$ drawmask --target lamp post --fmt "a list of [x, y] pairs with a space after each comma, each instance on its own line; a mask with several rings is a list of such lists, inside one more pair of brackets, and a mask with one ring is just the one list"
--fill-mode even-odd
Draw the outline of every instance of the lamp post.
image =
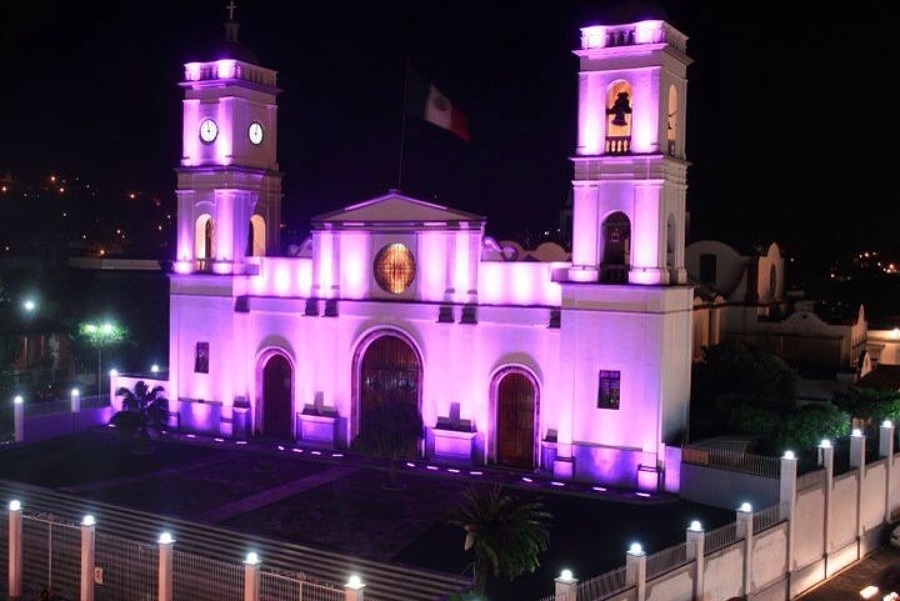
[[107, 321], [100, 324], [91, 322], [82, 324], [81, 329], [81, 334], [86, 337], [90, 344], [97, 348], [98, 355], [97, 380], [98, 384], [97, 393], [99, 397], [102, 393], [102, 347], [119, 342], [125, 337], [125, 330], [111, 322]]
[[[27, 317], [30, 318], [34, 315], [37, 307], [37, 302], [30, 298], [26, 298], [22, 303], [22, 307]], [[24, 341], [24, 349], [23, 368], [27, 371], [29, 363], [29, 335], [28, 328], [26, 327], [23, 335]]]

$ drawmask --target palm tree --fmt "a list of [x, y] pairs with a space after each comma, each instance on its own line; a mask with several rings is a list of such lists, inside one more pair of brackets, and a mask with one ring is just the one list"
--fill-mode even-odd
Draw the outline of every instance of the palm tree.
[[397, 463], [402, 459], [417, 457], [419, 441], [424, 437], [424, 424], [421, 414], [415, 404], [401, 400], [393, 399], [382, 394], [375, 394], [367, 403], [359, 434], [353, 441], [352, 448], [357, 451], [371, 456], [389, 459], [390, 484], [385, 487], [395, 490], [402, 488], [397, 482]]
[[543, 509], [543, 504], [539, 502], [523, 502], [505, 493], [500, 483], [488, 487], [472, 488], [465, 492], [461, 503], [448, 519], [450, 524], [461, 527], [466, 533], [464, 547], [466, 551], [474, 549], [474, 577], [473, 592], [477, 595], [484, 595], [488, 578], [505, 576], [512, 580], [526, 571], [533, 572], [540, 564], [538, 556], [548, 547], [551, 515]]
[[122, 410], [113, 415], [108, 424], [115, 427], [123, 439], [133, 442], [135, 451], [146, 452], [152, 450], [149, 444], [150, 434], [157, 434], [166, 429], [169, 414], [168, 405], [168, 400], [164, 395], [164, 387], [157, 385], [151, 389], [143, 380], [136, 382], [133, 391], [125, 387], [120, 387], [115, 394], [123, 397]]

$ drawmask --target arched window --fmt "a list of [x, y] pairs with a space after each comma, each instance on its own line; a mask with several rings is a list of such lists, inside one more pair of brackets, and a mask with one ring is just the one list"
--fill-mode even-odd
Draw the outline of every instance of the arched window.
[[199, 269], [204, 269], [208, 267], [207, 261], [213, 257], [214, 251], [215, 232], [213, 219], [210, 215], [204, 214], [199, 217], [195, 224], [195, 257], [200, 263]]
[[624, 213], [616, 212], [609, 215], [602, 224], [603, 246], [603, 253], [600, 278], [601, 282], [614, 283], [626, 283], [628, 279], [628, 266], [630, 262], [630, 221]]
[[678, 106], [677, 91], [674, 85], [670, 85], [668, 96], [667, 134], [667, 147], [669, 156], [675, 156], [676, 152], [677, 129], [678, 121]]
[[611, 154], [625, 154], [630, 153], [630, 148], [632, 128], [632, 86], [628, 81], [618, 80], [607, 89], [606, 113], [607, 117], [606, 140], [606, 153]]
[[259, 215], [253, 215], [250, 220], [248, 236], [247, 256], [264, 256], [266, 252], [266, 234], [265, 221], [263, 217]]

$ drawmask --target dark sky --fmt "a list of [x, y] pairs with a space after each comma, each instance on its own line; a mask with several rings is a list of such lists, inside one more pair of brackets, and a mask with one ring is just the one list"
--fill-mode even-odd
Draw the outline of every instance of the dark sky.
[[[305, 1], [239, 0], [240, 39], [279, 74], [279, 161], [284, 175], [285, 218], [291, 228], [306, 229], [310, 216], [382, 194], [397, 185], [404, 64], [408, 58], [469, 117], [470, 144], [421, 121], [407, 122], [403, 192], [488, 216], [488, 232], [501, 238], [555, 227], [569, 191], [574, 147], [579, 28], [622, 13], [622, 3], [573, 1], [427, 0]], [[861, 3], [810, 13], [806, 2], [681, 1], [626, 4], [661, 8], [669, 22], [689, 36], [688, 134], [690, 238], [719, 238], [729, 242], [780, 241], [791, 250], [813, 253], [873, 245], [892, 252], [896, 244], [893, 232], [899, 213], [892, 178], [896, 115], [897, 54], [886, 3]], [[158, 193], [174, 204], [174, 168], [180, 155], [181, 80], [184, 62], [203, 58], [222, 37], [226, 0], [135, 2], [16, 2], [2, 8], [0, 115], [0, 172], [33, 178], [52, 170], [97, 182], [109, 194], [110, 212], [123, 200], [119, 190], [133, 188]]]

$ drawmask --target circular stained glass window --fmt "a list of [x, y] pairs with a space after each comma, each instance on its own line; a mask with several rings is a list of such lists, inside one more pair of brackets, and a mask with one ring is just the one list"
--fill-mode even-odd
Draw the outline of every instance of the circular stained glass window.
[[379, 286], [388, 293], [399, 294], [407, 290], [415, 278], [416, 272], [415, 260], [411, 251], [401, 243], [392, 243], [382, 248], [376, 256], [374, 263], [374, 275]]

